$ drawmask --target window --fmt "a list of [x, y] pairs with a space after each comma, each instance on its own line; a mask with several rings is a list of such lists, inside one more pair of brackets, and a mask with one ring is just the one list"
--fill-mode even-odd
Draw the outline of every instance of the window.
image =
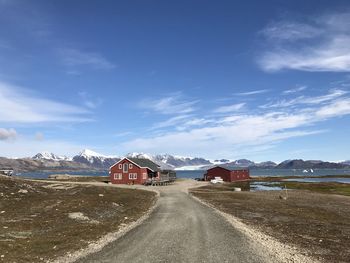
[[132, 169], [133, 167], [133, 165], [131, 164], [129, 164], [129, 169]]
[[114, 173], [114, 179], [117, 180], [122, 180], [122, 174], [120, 173]]
[[128, 163], [124, 163], [123, 166], [123, 172], [126, 173], [128, 172]]
[[137, 179], [137, 173], [129, 173], [129, 179], [132, 180]]
[[119, 169], [122, 169], [122, 164], [119, 164]]
[[143, 179], [147, 179], [147, 173], [143, 173]]

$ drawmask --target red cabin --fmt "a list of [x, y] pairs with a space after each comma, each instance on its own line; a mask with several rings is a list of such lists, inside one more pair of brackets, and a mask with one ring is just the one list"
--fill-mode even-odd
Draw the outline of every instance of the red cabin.
[[147, 181], [151, 179], [156, 179], [160, 177], [160, 166], [148, 159], [138, 158], [124, 158], [119, 161], [110, 167], [109, 175], [112, 183], [115, 184], [143, 184]]
[[241, 181], [250, 179], [249, 173], [249, 169], [247, 168], [238, 168], [230, 169], [225, 167], [217, 166], [210, 169], [208, 169], [206, 174], [204, 174], [204, 179], [205, 181], [209, 181], [213, 179], [215, 179], [215, 177], [220, 177], [226, 182]]

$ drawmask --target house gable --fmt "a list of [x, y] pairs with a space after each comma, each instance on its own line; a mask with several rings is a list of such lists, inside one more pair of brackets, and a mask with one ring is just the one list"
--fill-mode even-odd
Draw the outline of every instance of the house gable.
[[151, 161], [151, 160], [139, 158], [130, 158], [126, 157], [120, 160], [110, 167], [110, 169], [126, 160], [130, 162], [140, 168], [146, 168], [152, 171], [152, 172], [156, 172], [160, 170], [158, 165]]

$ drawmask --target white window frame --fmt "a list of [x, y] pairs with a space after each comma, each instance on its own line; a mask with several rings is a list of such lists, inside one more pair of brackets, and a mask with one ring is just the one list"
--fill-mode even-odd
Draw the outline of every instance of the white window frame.
[[122, 180], [122, 173], [114, 173], [114, 179], [117, 180]]
[[[128, 171], [128, 166], [129, 168], [128, 163], [124, 163], [123, 166], [123, 173], [127, 173]], [[126, 168], [126, 169], [125, 170], [125, 168]]]
[[119, 169], [122, 169], [122, 164], [119, 164]]
[[133, 166], [130, 162], [129, 167], [130, 170], [131, 168], [132, 170]]
[[143, 179], [147, 179], [147, 173], [144, 172], [142, 175], [143, 175]]
[[133, 180], [137, 179], [137, 173], [129, 173], [129, 180]]

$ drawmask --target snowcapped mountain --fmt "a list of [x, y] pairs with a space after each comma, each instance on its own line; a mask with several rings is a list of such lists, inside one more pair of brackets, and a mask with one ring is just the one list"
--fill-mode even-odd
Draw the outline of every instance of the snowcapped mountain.
[[339, 163], [329, 162], [317, 160], [310, 160], [294, 159], [292, 160], [287, 160], [282, 162], [276, 166], [276, 168], [281, 169], [321, 169], [325, 168], [330, 169], [341, 169], [345, 168], [349, 166], [344, 163]]
[[239, 159], [234, 161], [233, 161], [229, 163], [227, 163], [227, 165], [241, 167], [247, 167], [254, 166], [255, 164], [254, 162], [246, 159]]
[[62, 162], [64, 161], [73, 163], [71, 165], [79, 167], [83, 164], [83, 167], [91, 167], [95, 169], [107, 169], [111, 166], [116, 162], [120, 160], [120, 158], [113, 156], [109, 156], [103, 155], [88, 149], [85, 149], [77, 155], [72, 158], [69, 158], [65, 156], [59, 156], [55, 154], [47, 152], [42, 152], [37, 154], [30, 159], [47, 163], [51, 161]]
[[[242, 159], [231, 161], [227, 159], [223, 159], [212, 161], [203, 158], [178, 156], [167, 154], [157, 154], [155, 155], [144, 153], [133, 152], [126, 155], [126, 157], [135, 158], [144, 158], [149, 159], [158, 164], [163, 169], [189, 170], [206, 169], [214, 166], [215, 165], [225, 165], [235, 167], [258, 167], [275, 166], [276, 164], [268, 162], [258, 164], [246, 159]], [[86, 167], [90, 167], [94, 169], [102, 169], [107, 170], [111, 166], [122, 158], [117, 156], [107, 156], [85, 148], [83, 151], [71, 158], [56, 155], [52, 153], [46, 152], [39, 153], [32, 157], [33, 160], [48, 161], [72, 161], [73, 166], [75, 162], [78, 165], [85, 165]]]
[[96, 168], [102, 168], [107, 169], [111, 166], [116, 162], [120, 160], [121, 159], [115, 156], [106, 156], [93, 151], [91, 150], [85, 149], [77, 155], [72, 158], [74, 159], [72, 159], [74, 162], [86, 164], [92, 166]]
[[37, 160], [45, 160], [62, 161], [67, 161], [71, 160], [71, 158], [64, 156], [59, 156], [55, 154], [48, 152], [41, 152], [32, 157], [32, 159]]
[[350, 160], [345, 160], [347, 161], [342, 161], [341, 164], [348, 165], [350, 165]]
[[[216, 165], [222, 165], [230, 168], [239, 167], [249, 167], [252, 169], [271, 168], [294, 169], [318, 168], [316, 169], [329, 168], [350, 168], [350, 161], [327, 162], [316, 160], [286, 160], [277, 165], [276, 163], [270, 161], [257, 163], [246, 159], [233, 160], [223, 159], [210, 161], [203, 158], [176, 156], [168, 154], [159, 154], [155, 155], [143, 153], [130, 153], [125, 157], [136, 158], [146, 158], [151, 160], [160, 165], [162, 169], [189, 170], [203, 170], [211, 168]], [[54, 171], [79, 171], [86, 170], [105, 171], [123, 157], [115, 156], [108, 156], [86, 149], [81, 152], [72, 158], [61, 156], [48, 152], [42, 152], [37, 154], [31, 158], [8, 158], [0, 157], [0, 166], [8, 167], [12, 167], [19, 171], [38, 171], [43, 170]]]
[[218, 159], [210, 162], [212, 162], [212, 163], [216, 165], [220, 165], [225, 164], [230, 162], [230, 160], [226, 159]]
[[182, 167], [190, 169], [193, 167], [199, 167], [208, 165], [212, 164], [210, 161], [203, 158], [191, 157], [187, 157], [175, 156], [168, 154], [160, 154], [154, 155], [142, 153], [130, 153], [126, 155], [128, 156], [126, 157], [136, 158], [144, 158], [149, 159], [161, 166], [162, 169], [176, 169], [174, 168], [181, 169], [181, 166]]

